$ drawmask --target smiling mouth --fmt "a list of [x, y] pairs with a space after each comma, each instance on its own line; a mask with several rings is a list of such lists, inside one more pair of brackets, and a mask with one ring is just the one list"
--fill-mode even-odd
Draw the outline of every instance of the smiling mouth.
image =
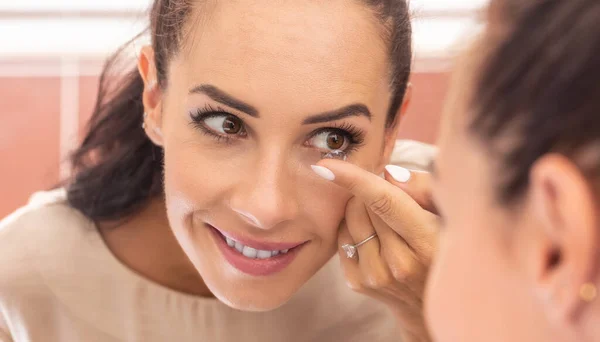
[[299, 247], [303, 245], [304, 243], [294, 245], [294, 247], [290, 247], [282, 249], [267, 249], [263, 247], [261, 249], [252, 247], [223, 234], [221, 231], [212, 226], [210, 226], [226, 243], [229, 248], [250, 259], [270, 259], [280, 255], [285, 255]]
[[248, 258], [255, 259], [267, 259], [276, 256], [280, 254], [287, 254], [289, 251], [289, 249], [279, 250], [258, 250], [249, 246], [245, 246], [239, 242], [227, 237], [224, 237], [229, 247], [231, 247]]

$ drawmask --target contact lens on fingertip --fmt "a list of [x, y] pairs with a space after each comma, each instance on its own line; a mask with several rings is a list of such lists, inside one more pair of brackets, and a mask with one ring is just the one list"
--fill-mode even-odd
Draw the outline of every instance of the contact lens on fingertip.
[[335, 150], [324, 154], [322, 158], [325, 159], [334, 159], [346, 161], [347, 157], [347, 154], [343, 151], [339, 150]]

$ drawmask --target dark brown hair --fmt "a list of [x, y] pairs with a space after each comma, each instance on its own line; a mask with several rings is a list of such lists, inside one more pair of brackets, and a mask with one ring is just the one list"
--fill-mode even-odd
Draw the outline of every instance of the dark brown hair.
[[[471, 102], [474, 116], [470, 129], [489, 150], [495, 160], [499, 160], [499, 200], [505, 204], [518, 200], [527, 191], [530, 171], [537, 159], [548, 153], [560, 153], [572, 159], [591, 177], [598, 172], [597, 144], [600, 140], [600, 81], [600, 31], [597, 26], [600, 21], [600, 2], [596, 0], [493, 0], [490, 7], [488, 27], [482, 38], [481, 44], [486, 47], [478, 73]], [[587, 160], [592, 152], [593, 165], [582, 165], [584, 155]]]
[[[152, 198], [162, 193], [163, 158], [161, 149], [153, 145], [141, 127], [144, 109], [142, 103], [143, 81], [136, 68], [123, 75], [119, 75], [122, 57], [130, 48], [129, 43], [108, 60], [102, 73], [97, 101], [84, 140], [72, 156], [72, 163], [75, 175], [68, 185], [68, 202], [94, 221], [123, 219], [136, 212]], [[393, 94], [389, 110], [388, 125], [393, 123], [403, 100], [411, 69], [412, 50], [411, 45], [412, 32], [408, 7], [406, 0], [363, 0], [381, 23], [383, 35], [389, 47], [390, 61], [390, 81]], [[166, 90], [168, 66], [170, 59], [179, 52], [184, 42], [186, 24], [196, 7], [201, 7], [202, 1], [182, 0], [155, 0], [150, 11], [150, 33], [155, 56], [155, 62], [159, 87]]]

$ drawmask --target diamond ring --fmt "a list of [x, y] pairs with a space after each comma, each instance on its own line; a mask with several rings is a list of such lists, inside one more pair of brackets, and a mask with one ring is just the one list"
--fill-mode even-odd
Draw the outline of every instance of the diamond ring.
[[374, 238], [378, 236], [375, 232], [374, 234], [373, 234], [362, 241], [353, 245], [349, 244], [345, 244], [340, 247], [346, 252], [346, 254], [347, 258], [351, 259], [355, 256], [357, 252], [357, 248], [362, 245]]

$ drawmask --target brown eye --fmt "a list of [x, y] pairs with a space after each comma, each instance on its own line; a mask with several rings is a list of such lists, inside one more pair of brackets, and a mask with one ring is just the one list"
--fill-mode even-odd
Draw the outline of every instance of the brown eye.
[[222, 128], [225, 133], [230, 134], [239, 134], [242, 129], [242, 124], [239, 119], [233, 116], [227, 116], [223, 121]]
[[214, 132], [221, 135], [234, 135], [241, 136], [245, 135], [244, 126], [242, 120], [237, 117], [233, 115], [225, 115], [216, 115], [212, 116], [202, 119], [204, 126]]
[[310, 146], [312, 146], [323, 152], [336, 151], [336, 150], [345, 151], [351, 144], [352, 139], [348, 134], [338, 130], [330, 130], [326, 129], [321, 131], [312, 137], [310, 139], [307, 143]]
[[329, 149], [334, 150], [338, 150], [345, 146], [346, 141], [346, 137], [345, 136], [335, 132], [332, 132], [327, 135], [326, 141], [328, 150]]

